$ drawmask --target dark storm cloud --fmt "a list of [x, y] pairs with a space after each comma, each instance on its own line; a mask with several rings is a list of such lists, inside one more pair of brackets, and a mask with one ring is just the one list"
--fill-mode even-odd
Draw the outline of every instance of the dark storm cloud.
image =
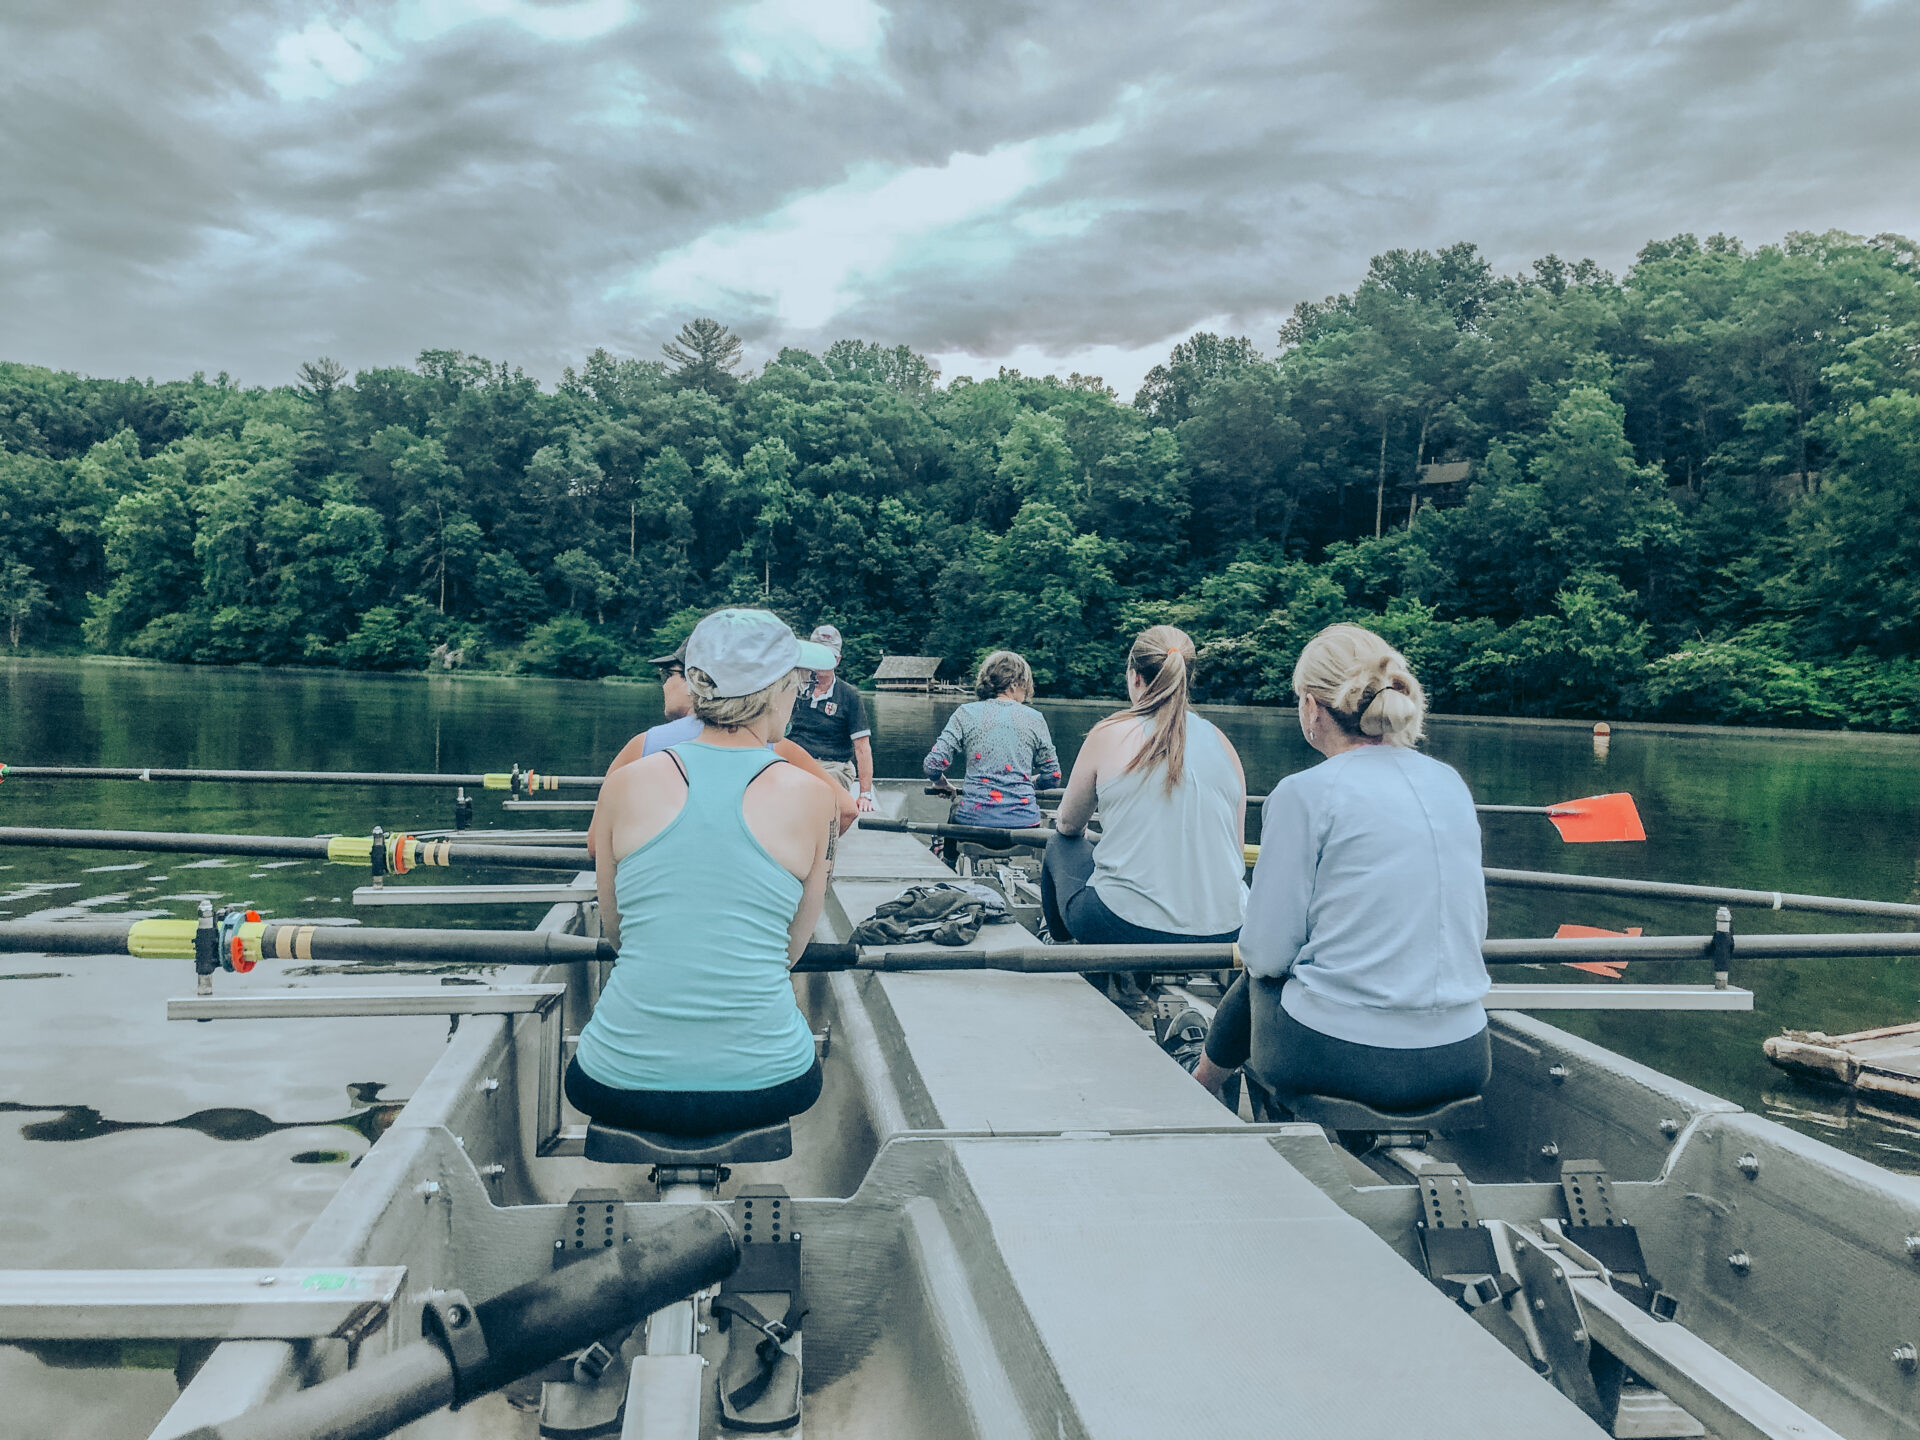
[[1452, 3], [1038, 5], [806, 3], [621, 9], [613, 0], [409, 0], [385, 5], [14, 3], [0, 22], [0, 356], [110, 374], [224, 369], [272, 384], [321, 351], [358, 365], [406, 360], [424, 346], [455, 346], [514, 361], [549, 379], [595, 344], [648, 356], [688, 313], [715, 312], [750, 338], [754, 352], [857, 334], [955, 355], [1073, 357], [1104, 346], [1114, 374], [1208, 318], [1243, 329], [1265, 347], [1292, 303], [1351, 286], [1377, 250], [1473, 239], [1505, 270], [1550, 250], [1622, 268], [1645, 240], [1687, 230], [1773, 241], [1792, 228], [1920, 231], [1916, 4]]

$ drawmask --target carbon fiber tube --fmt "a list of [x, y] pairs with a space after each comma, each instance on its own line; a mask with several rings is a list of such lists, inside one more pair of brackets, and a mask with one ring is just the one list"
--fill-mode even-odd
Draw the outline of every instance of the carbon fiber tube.
[[1628, 879], [1487, 868], [1484, 874], [1488, 885], [1704, 902], [1798, 911], [1920, 920], [1920, 905], [1758, 890], [1715, 887]]
[[[403, 960], [447, 963], [540, 964], [579, 959], [613, 960], [617, 954], [611, 945], [594, 937], [550, 931], [503, 931], [351, 926], [314, 926], [298, 943], [308, 954], [298, 957], [322, 961]], [[264, 958], [290, 958], [295, 934], [309, 927], [270, 923], [262, 933], [260, 947]]]
[[[616, 952], [606, 942], [592, 937], [548, 931], [467, 930], [270, 923], [260, 932], [261, 957], [351, 962], [367, 960], [515, 964], [538, 964], [581, 959], [614, 960]], [[13, 921], [0, 923], [0, 953], [34, 953], [50, 955], [109, 955], [126, 953], [137, 923]]]
[[866, 830], [930, 835], [994, 845], [1019, 845], [1043, 849], [1055, 831], [1048, 827], [1034, 827], [1027, 829], [1010, 829], [900, 820], [863, 815], [859, 821], [859, 828]]
[[[272, 771], [139, 767], [34, 766], [9, 764], [4, 769], [6, 778], [83, 779], [123, 781], [249, 783], [311, 785], [329, 784], [483, 788], [488, 777], [483, 774], [317, 771]], [[599, 788], [604, 776], [553, 776], [554, 783], [563, 788]]]
[[195, 1429], [180, 1440], [375, 1440], [460, 1398], [461, 1402], [502, 1386], [592, 1342], [598, 1335], [639, 1319], [731, 1274], [739, 1262], [739, 1245], [723, 1212], [704, 1205], [630, 1242], [528, 1283], [473, 1307], [488, 1350], [485, 1362], [457, 1376], [446, 1351], [426, 1340], [362, 1364], [340, 1376], [224, 1422]]
[[[0, 827], [0, 847], [272, 856], [280, 858], [329, 860], [330, 837], [271, 836], [19, 827]], [[591, 867], [592, 862], [585, 849], [471, 843], [457, 840], [448, 842], [447, 863], [577, 871]]]
[[[603, 939], [551, 931], [468, 930], [275, 923], [266, 924], [259, 937], [261, 958], [351, 962], [372, 960], [533, 965], [581, 959], [615, 960], [617, 951]], [[847, 970], [900, 971], [997, 971], [1040, 974], [1199, 971], [1233, 967], [1233, 945], [1022, 945], [996, 949], [888, 948], [812, 942], [794, 967], [796, 973]], [[1489, 964], [1602, 960], [1677, 961], [1710, 955], [1713, 935], [1495, 939], [1484, 942], [1483, 955]], [[1733, 953], [1740, 958], [1804, 958], [1920, 955], [1920, 931], [1737, 936]], [[111, 955], [125, 952], [136, 923], [0, 921], [0, 952], [57, 955]]]

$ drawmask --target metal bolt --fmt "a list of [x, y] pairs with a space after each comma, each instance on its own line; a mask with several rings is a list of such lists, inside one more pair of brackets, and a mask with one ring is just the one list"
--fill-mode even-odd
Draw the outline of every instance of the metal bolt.
[[440, 1186], [437, 1181], [427, 1180], [420, 1183], [414, 1187], [415, 1193], [429, 1200], [440, 1192]]
[[696, 1328], [698, 1334], [703, 1335], [709, 1333], [710, 1327], [704, 1323], [699, 1323]]
[[481, 1168], [480, 1173], [485, 1179], [497, 1179], [504, 1175], [506, 1167], [499, 1163], [493, 1163]]
[[1577, 1343], [1584, 1342], [1587, 1338], [1587, 1332], [1582, 1328], [1576, 1328], [1571, 1333], [1571, 1339]]
[[1659, 1130], [1670, 1140], [1677, 1135], [1681, 1127], [1680, 1122], [1676, 1119], [1670, 1117], [1661, 1119], [1659, 1123]]
[[1910, 1234], [1904, 1237], [1904, 1245], [1908, 1256], [1920, 1261], [1920, 1234]]
[[1750, 1269], [1751, 1261], [1750, 1257], [1745, 1251], [1737, 1251], [1727, 1257], [1728, 1263], [1736, 1272], [1744, 1274]]
[[1740, 1156], [1736, 1162], [1737, 1168], [1751, 1180], [1756, 1177], [1760, 1168], [1760, 1163], [1756, 1155], [1750, 1152]]
[[263, 1275], [258, 1278], [256, 1283], [260, 1286], [264, 1287], [271, 1286], [277, 1283], [277, 1276], [271, 1275]]
[[1560, 1150], [1556, 1142], [1551, 1141], [1541, 1147], [1539, 1153], [1542, 1158], [1551, 1160], [1559, 1156]]
[[1568, 1075], [1568, 1068], [1560, 1063], [1550, 1067], [1547, 1072], [1548, 1076], [1557, 1083], [1564, 1082]]
[[499, 1090], [500, 1086], [499, 1079], [492, 1077], [488, 1077], [481, 1082], [478, 1088], [481, 1093], [490, 1096]]
[[1891, 1352], [1891, 1359], [1902, 1371], [1910, 1374], [1920, 1367], [1920, 1354], [1912, 1343], [1902, 1343]]
[[1537, 1298], [1533, 1300], [1533, 1308], [1539, 1312], [1543, 1312], [1547, 1309], [1545, 1298]]
[[455, 1136], [456, 1145], [463, 1150], [465, 1149], [465, 1141], [463, 1136]]
[[461, 1328], [465, 1326], [471, 1316], [465, 1306], [454, 1304], [447, 1307], [445, 1313], [446, 1322], [453, 1328]]

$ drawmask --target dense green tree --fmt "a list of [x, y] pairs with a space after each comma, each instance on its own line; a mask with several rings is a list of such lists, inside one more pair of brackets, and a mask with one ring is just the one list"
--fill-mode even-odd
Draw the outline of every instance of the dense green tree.
[[[9, 640], [207, 662], [261, 661], [414, 669], [443, 644], [477, 664], [586, 676], [637, 667], [717, 603], [765, 603], [803, 624], [838, 623], [856, 679], [881, 653], [939, 653], [957, 676], [999, 644], [1024, 648], [1054, 693], [1114, 693], [1125, 641], [1142, 625], [1173, 619], [1200, 641], [1200, 690], [1214, 700], [1286, 701], [1298, 648], [1330, 620], [1373, 623], [1410, 654], [1438, 705], [1453, 709], [1920, 727], [1920, 491], [1920, 248], [1906, 238], [1805, 232], [1768, 246], [1684, 235], [1648, 244], [1624, 276], [1548, 254], [1519, 275], [1497, 276], [1471, 244], [1377, 255], [1352, 291], [1296, 307], [1270, 360], [1243, 337], [1188, 336], [1125, 405], [1099, 377], [999, 374], [947, 381], [910, 349], [851, 339], [744, 368], [739, 339], [713, 318], [693, 322], [656, 362], [592, 351], [550, 391], [507, 364], [453, 349], [422, 350], [413, 365], [357, 371], [315, 358], [280, 388], [242, 388], [225, 375], [170, 381], [96, 380], [0, 361], [0, 521]], [[1465, 482], [1422, 485], [1421, 465], [1466, 461]]]
[[738, 382], [735, 372], [741, 360], [742, 342], [720, 323], [708, 317], [700, 317], [684, 325], [675, 340], [662, 345], [663, 353], [672, 364], [674, 381], [684, 387], [695, 387], [717, 396], [730, 396]]
[[36, 613], [47, 604], [47, 588], [35, 577], [32, 568], [0, 552], [0, 617], [6, 622], [10, 647], [17, 650], [23, 630]]

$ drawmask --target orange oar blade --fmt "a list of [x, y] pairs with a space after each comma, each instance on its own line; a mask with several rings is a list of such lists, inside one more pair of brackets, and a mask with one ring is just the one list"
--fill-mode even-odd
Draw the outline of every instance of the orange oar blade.
[[1646, 836], [1632, 796], [1624, 791], [1561, 803], [1550, 808], [1548, 817], [1566, 843], [1589, 843], [1645, 840]]
[[[1582, 925], [1562, 924], [1555, 932], [1555, 938], [1576, 938], [1636, 936], [1642, 934], [1642, 927], [1634, 926], [1623, 932]], [[1621, 979], [1628, 963], [1623, 959], [1581, 962], [1562, 962], [1564, 966], [1603, 976], [1610, 979]]]

